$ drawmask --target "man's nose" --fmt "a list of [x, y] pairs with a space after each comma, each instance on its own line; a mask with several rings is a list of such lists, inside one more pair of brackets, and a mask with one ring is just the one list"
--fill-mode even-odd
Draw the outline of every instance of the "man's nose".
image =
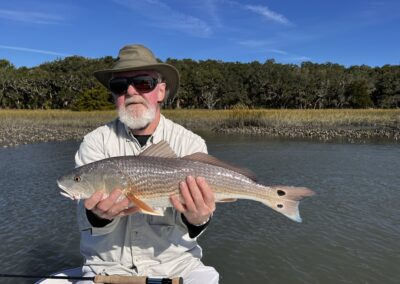
[[127, 95], [132, 96], [136, 95], [140, 95], [140, 93], [135, 89], [133, 85], [129, 85], [127, 90], [126, 93]]

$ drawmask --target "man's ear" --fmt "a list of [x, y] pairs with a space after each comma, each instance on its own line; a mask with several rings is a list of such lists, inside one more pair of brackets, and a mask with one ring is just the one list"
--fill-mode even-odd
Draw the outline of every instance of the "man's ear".
[[158, 94], [157, 95], [157, 99], [158, 103], [162, 103], [164, 100], [166, 96], [166, 83], [160, 83], [159, 86]]

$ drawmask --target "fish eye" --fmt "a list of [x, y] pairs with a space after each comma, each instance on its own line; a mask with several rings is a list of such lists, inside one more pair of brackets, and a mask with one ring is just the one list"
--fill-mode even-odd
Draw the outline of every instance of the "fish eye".
[[80, 182], [81, 181], [81, 177], [79, 176], [75, 176], [74, 179], [75, 182]]

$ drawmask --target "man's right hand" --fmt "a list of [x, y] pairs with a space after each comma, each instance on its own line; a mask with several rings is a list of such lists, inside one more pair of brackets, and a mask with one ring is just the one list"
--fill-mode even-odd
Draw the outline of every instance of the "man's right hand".
[[84, 205], [86, 209], [91, 211], [100, 218], [104, 219], [111, 220], [118, 216], [124, 216], [132, 214], [137, 212], [140, 210], [135, 206], [129, 208], [129, 201], [125, 196], [121, 201], [117, 201], [123, 192], [119, 189], [114, 189], [108, 197], [104, 198], [104, 192], [100, 191], [95, 192], [92, 196], [84, 201]]

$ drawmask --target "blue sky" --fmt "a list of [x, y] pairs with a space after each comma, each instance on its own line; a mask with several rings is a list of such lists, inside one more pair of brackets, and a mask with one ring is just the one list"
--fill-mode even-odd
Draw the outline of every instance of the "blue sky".
[[253, 0], [243, 1], [235, 0], [96, 0], [14, 0], [0, 2], [0, 57], [8, 60], [17, 67], [26, 66], [30, 67], [70, 55], [78, 55], [91, 58], [97, 58], [108, 55], [116, 57], [118, 51], [123, 45], [131, 43], [140, 43], [150, 47], [161, 61], [169, 58], [203, 60], [210, 59], [245, 62], [257, 61], [262, 62], [268, 59], [274, 59], [278, 62], [299, 64], [303, 61], [310, 61], [318, 63], [333, 62], [347, 66], [358, 65], [381, 66], [387, 64], [400, 65], [400, 1], [396, 0], [335, 1], [313, 0], [298, 1], [292, 0], [271, 0], [267, 1]]

